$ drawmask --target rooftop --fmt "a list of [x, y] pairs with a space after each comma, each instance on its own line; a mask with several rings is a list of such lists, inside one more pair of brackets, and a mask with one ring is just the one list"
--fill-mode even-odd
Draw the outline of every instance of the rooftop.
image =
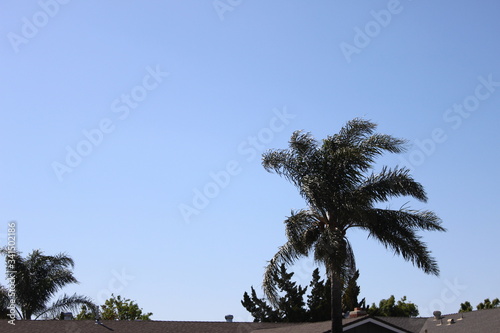
[[[189, 333], [195, 332], [206, 333], [328, 333], [331, 326], [331, 321], [312, 323], [260, 323], [238, 322], [197, 322], [175, 321], [103, 321], [99, 323], [88, 320], [79, 320], [15, 321], [15, 325], [9, 324], [7, 320], [0, 320], [0, 333], [52, 333], [56, 332], [73, 333], [105, 333], [110, 331], [118, 333]], [[435, 333], [448, 332], [459, 333], [482, 332], [500, 332], [500, 308], [475, 311], [461, 314], [451, 314], [442, 316], [441, 319], [427, 318], [379, 317], [374, 317], [366, 315], [356, 318], [351, 318], [343, 320], [345, 333], [351, 331], [357, 333], [370, 332], [372, 327], [377, 327], [377, 332], [416, 333]]]

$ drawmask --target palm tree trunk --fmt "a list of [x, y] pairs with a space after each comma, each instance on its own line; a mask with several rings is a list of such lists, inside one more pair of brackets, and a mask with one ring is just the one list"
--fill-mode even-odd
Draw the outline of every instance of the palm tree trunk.
[[331, 316], [332, 320], [331, 333], [343, 333], [342, 317], [343, 319], [342, 312], [342, 294], [341, 279], [332, 267], [330, 269], [331, 293]]

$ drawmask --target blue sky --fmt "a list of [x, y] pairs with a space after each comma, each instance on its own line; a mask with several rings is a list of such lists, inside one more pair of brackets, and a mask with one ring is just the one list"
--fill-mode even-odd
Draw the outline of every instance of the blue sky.
[[[0, 5], [0, 85], [0, 217], [0, 242], [5, 245], [8, 221], [17, 221], [17, 247], [25, 254], [40, 248], [48, 254], [67, 252], [77, 262], [74, 271], [81, 284], [65, 287], [64, 292], [84, 294], [98, 301], [109, 297], [112, 292], [134, 300], [157, 320], [221, 320], [231, 312], [239, 322], [253, 319], [240, 304], [243, 292], [254, 286], [259, 290], [265, 265], [285, 239], [282, 220], [294, 209], [304, 208], [304, 202], [287, 181], [265, 171], [260, 164], [260, 155], [268, 148], [285, 148], [293, 130], [310, 131], [319, 140], [338, 131], [345, 122], [357, 116], [379, 123], [379, 131], [410, 140], [408, 153], [381, 158], [379, 166], [407, 165], [428, 191], [429, 203], [409, 202], [411, 208], [435, 210], [449, 232], [422, 234], [442, 268], [440, 277], [428, 276], [356, 230], [350, 234], [360, 271], [361, 296], [371, 303], [393, 295], [407, 298], [419, 306], [421, 315], [430, 315], [434, 309], [456, 313], [460, 303], [469, 300], [474, 306], [485, 298], [500, 297], [497, 239], [500, 231], [498, 208], [498, 161], [500, 88], [498, 3], [494, 1], [374, 1], [253, 1], [235, 0], [205, 1], [3, 1]], [[299, 284], [308, 285], [314, 264], [306, 259], [294, 267]], [[396, 200], [387, 206], [398, 207], [408, 200]]]

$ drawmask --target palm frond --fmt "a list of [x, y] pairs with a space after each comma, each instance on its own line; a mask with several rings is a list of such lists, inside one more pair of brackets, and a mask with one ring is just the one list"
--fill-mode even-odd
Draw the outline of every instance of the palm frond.
[[345, 281], [347, 281], [353, 276], [356, 274], [357, 270], [356, 262], [354, 252], [350, 243], [346, 238], [346, 255], [345, 260], [342, 271], [342, 277], [343, 277]]
[[357, 145], [365, 139], [375, 131], [377, 125], [367, 120], [360, 118], [354, 118], [346, 123], [341, 129], [338, 134], [333, 135], [334, 141], [338, 142], [344, 145], [354, 146]]
[[411, 176], [408, 169], [404, 168], [400, 168], [390, 169], [385, 166], [379, 174], [372, 174], [366, 178], [362, 184], [352, 193], [352, 196], [361, 199], [370, 199], [369, 205], [375, 202], [382, 202], [386, 201], [392, 197], [406, 196], [410, 196], [423, 202], [427, 202], [427, 195], [422, 185], [414, 180]]
[[432, 231], [447, 231], [442, 225], [442, 221], [434, 212], [426, 210], [413, 210], [408, 208], [404, 208], [399, 210], [381, 209], [374, 208], [363, 212], [359, 216], [360, 218], [357, 224], [353, 225], [355, 227], [360, 227], [370, 231], [385, 232], [389, 233], [399, 227], [415, 231], [419, 230]]
[[380, 155], [384, 152], [396, 153], [396, 154], [404, 152], [407, 150], [407, 140], [396, 138], [392, 136], [384, 134], [375, 133], [360, 143], [360, 147], [372, 152], [376, 155]]
[[307, 183], [307, 177], [310, 177], [316, 173], [317, 165], [316, 161], [318, 160], [316, 155], [318, 150], [317, 143], [310, 133], [305, 133], [301, 131], [295, 131], [289, 142], [289, 149], [269, 150], [263, 154], [262, 163], [266, 171], [275, 173], [285, 178], [297, 187], [301, 195], [307, 200], [307, 186], [303, 184]]
[[269, 301], [273, 305], [277, 305], [279, 300], [278, 295], [278, 290], [276, 284], [275, 278], [279, 272], [281, 264], [289, 265], [299, 258], [303, 254], [297, 252], [295, 248], [291, 242], [288, 242], [283, 245], [269, 262], [265, 270], [262, 287], [265, 294]]
[[295, 131], [292, 135], [289, 144], [290, 149], [293, 151], [295, 156], [304, 158], [313, 155], [317, 147], [317, 142], [314, 138], [310, 132], [299, 131]]
[[441, 225], [441, 220], [434, 213], [427, 211], [414, 211], [408, 210], [398, 211], [379, 209], [374, 209], [364, 212], [364, 218], [357, 226], [369, 231], [369, 235], [382, 243], [385, 247], [393, 250], [395, 254], [400, 255], [406, 260], [411, 262], [428, 274], [440, 275], [436, 260], [431, 256], [431, 252], [427, 250], [425, 243], [421, 241], [421, 237], [416, 234], [416, 231], [423, 230], [446, 231]]
[[72, 311], [77, 312], [80, 307], [84, 305], [93, 312], [97, 319], [98, 317], [98, 306], [88, 297], [75, 294], [70, 296], [65, 294], [49, 306], [35, 313], [36, 319], [44, 315], [47, 315], [52, 318], [56, 318], [61, 312], [68, 311]]
[[296, 251], [302, 255], [307, 255], [311, 247], [316, 240], [321, 224], [320, 219], [315, 214], [308, 210], [301, 210], [296, 212], [292, 211], [290, 216], [285, 220], [287, 238]]

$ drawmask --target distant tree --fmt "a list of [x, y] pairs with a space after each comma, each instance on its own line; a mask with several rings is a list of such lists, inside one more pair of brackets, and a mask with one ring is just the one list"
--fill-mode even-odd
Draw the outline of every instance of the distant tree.
[[103, 320], [142, 320], [146, 321], [151, 320], [150, 317], [154, 313], [143, 313], [143, 309], [139, 308], [138, 304], [133, 301], [129, 299], [122, 299], [120, 295], [116, 296], [116, 297], [112, 294], [111, 298], [105, 301], [104, 305], [101, 305], [101, 311], [100, 318]]
[[82, 305], [86, 305], [91, 309], [97, 308], [90, 299], [84, 296], [76, 295], [69, 296], [65, 294], [51, 304], [48, 303], [58, 291], [65, 286], [72, 283], [78, 283], [72, 272], [74, 265], [73, 259], [67, 255], [63, 253], [52, 256], [45, 255], [39, 250], [35, 250], [27, 256], [23, 258], [19, 252], [7, 251], [7, 247], [0, 250], [0, 251], [6, 258], [6, 266], [8, 271], [13, 271], [15, 284], [16, 311], [19, 318], [26, 320], [36, 319], [42, 316], [49, 318], [57, 318], [61, 311], [72, 310], [76, 309]]
[[304, 296], [307, 290], [307, 287], [302, 287], [291, 280], [294, 274], [293, 272], [289, 273], [286, 271], [286, 267], [283, 263], [280, 273], [274, 278], [279, 288], [283, 293], [281, 297], [279, 297], [277, 304], [284, 322], [303, 322], [307, 320], [307, 311], [305, 307]]
[[[286, 267], [283, 264], [278, 272], [279, 276], [275, 278], [279, 283], [281, 298], [279, 307], [273, 307], [263, 298], [258, 297], [254, 288], [252, 286], [250, 294], [245, 291], [241, 304], [251, 313], [254, 318], [254, 322], [273, 322], [296, 321], [304, 321], [313, 322], [331, 320], [330, 281], [322, 279], [318, 268], [313, 271], [310, 285], [310, 294], [307, 295], [307, 301], [304, 305], [304, 295], [307, 289], [296, 285], [296, 283], [291, 281], [293, 274], [286, 271]], [[344, 284], [343, 297], [343, 303], [348, 312], [356, 307], [360, 307], [365, 302], [358, 303], [357, 298], [361, 289], [357, 284], [357, 280], [359, 276], [359, 271], [356, 271], [354, 275]], [[303, 307], [307, 304], [307, 308]]]
[[[105, 320], [149, 320], [152, 313], [142, 314], [142, 309], [139, 308], [137, 304], [132, 301], [128, 299], [121, 299], [121, 295], [116, 297], [112, 294], [111, 298], [105, 301], [105, 304], [100, 306], [101, 310], [102, 310], [98, 318]], [[76, 317], [76, 320], [92, 320], [96, 319], [95, 315], [87, 306], [83, 305], [80, 312]]]
[[94, 320], [100, 317], [98, 316], [100, 315], [95, 316], [97, 315], [89, 309], [86, 305], [82, 305], [80, 311], [75, 318], [77, 320]]
[[388, 299], [382, 299], [379, 303], [378, 308], [374, 302], [368, 310], [368, 314], [375, 316], [396, 317], [416, 317], [419, 313], [417, 305], [411, 302], [407, 302], [406, 297], [405, 296], [395, 303], [395, 298], [392, 294]]
[[496, 308], [500, 306], [500, 300], [497, 298], [496, 298], [492, 301], [488, 298], [483, 301], [477, 305], [477, 309], [480, 310], [487, 309], [491, 309]]
[[265, 299], [257, 297], [255, 290], [252, 285], [251, 290], [251, 297], [246, 291], [244, 294], [241, 303], [250, 314], [254, 317], [254, 322], [279, 322], [280, 318], [279, 311], [275, 309], [266, 302]]
[[460, 308], [458, 312], [460, 313], [469, 312], [473, 311], [473, 308], [470, 302], [468, 301], [465, 302], [460, 304]]
[[358, 297], [360, 293], [360, 288], [357, 283], [357, 279], [359, 278], [359, 270], [355, 270], [357, 271], [349, 278], [345, 284], [342, 299], [342, 308], [344, 313], [354, 310], [354, 308], [361, 307], [362, 304], [364, 304], [364, 299], [360, 302], [358, 302]]
[[280, 291], [280, 295], [275, 307], [269, 305], [265, 299], [258, 298], [253, 287], [251, 287], [251, 297], [245, 291], [241, 303], [253, 316], [255, 322], [302, 322], [307, 321], [308, 314], [305, 307], [304, 296], [307, 290], [307, 287], [304, 288], [292, 280], [294, 273], [288, 273], [284, 263], [276, 273], [274, 278]]
[[310, 283], [311, 290], [309, 295], [307, 297], [307, 303], [309, 310], [309, 320], [313, 322], [330, 320], [331, 319], [330, 280], [325, 281], [321, 279], [318, 267], [313, 272], [312, 276], [312, 280]]

